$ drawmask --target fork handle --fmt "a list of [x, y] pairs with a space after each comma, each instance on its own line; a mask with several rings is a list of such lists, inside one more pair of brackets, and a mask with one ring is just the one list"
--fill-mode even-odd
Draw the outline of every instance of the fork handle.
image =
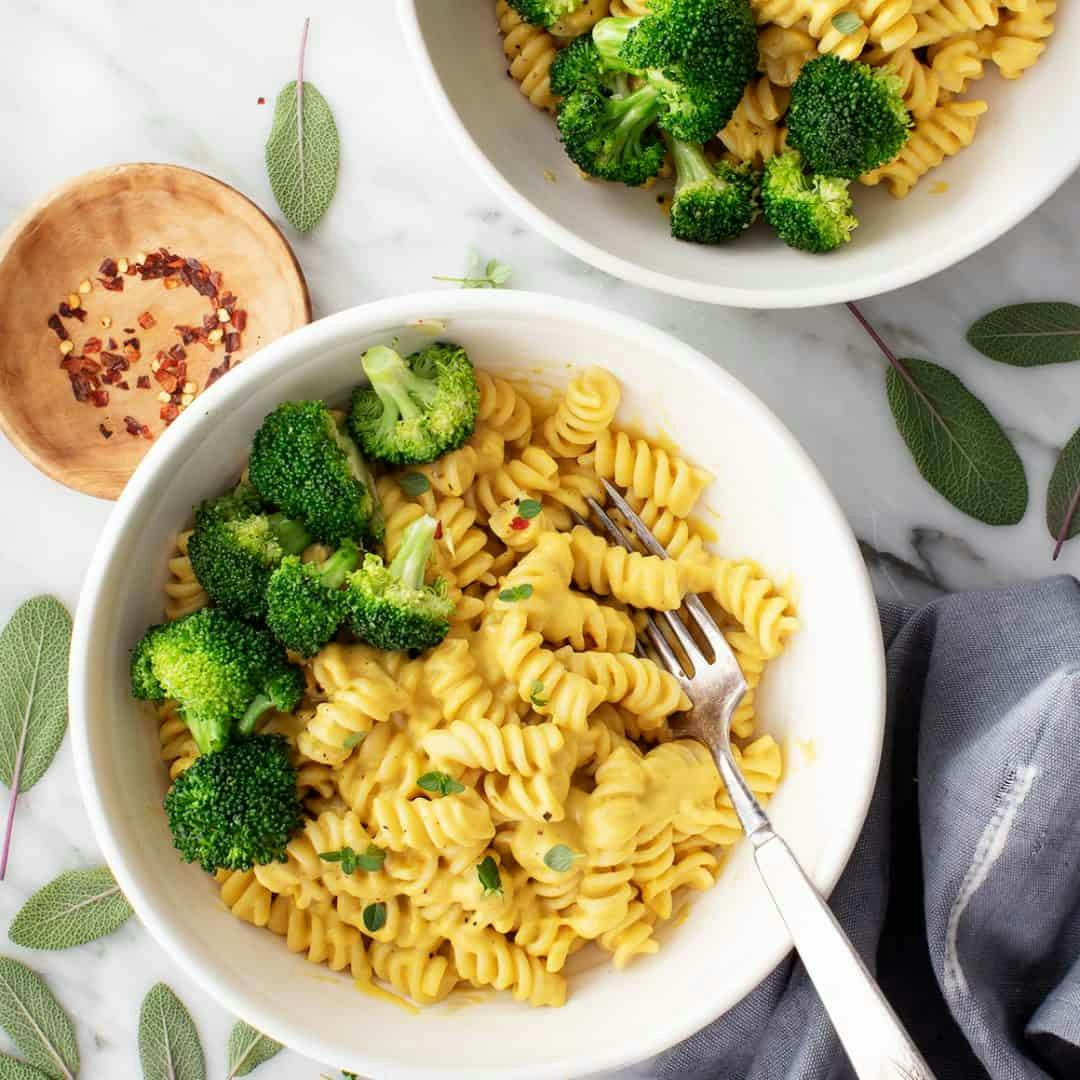
[[767, 826], [751, 834], [758, 869], [833, 1024], [857, 1076], [862, 1080], [934, 1080], [933, 1074], [820, 894], [814, 888], [786, 843]]

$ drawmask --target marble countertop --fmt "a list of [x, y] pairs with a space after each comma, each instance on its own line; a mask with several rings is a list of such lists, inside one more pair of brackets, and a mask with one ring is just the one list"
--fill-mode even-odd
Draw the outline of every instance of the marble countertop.
[[[756, 392], [788, 424], [824, 473], [858, 535], [881, 598], [919, 602], [944, 592], [1080, 570], [1080, 542], [1068, 546], [1055, 568], [1042, 515], [1045, 485], [1058, 450], [1080, 423], [1080, 370], [1067, 366], [1025, 372], [991, 364], [965, 345], [963, 332], [975, 317], [1004, 302], [1070, 296], [1066, 260], [1080, 243], [1080, 176], [1075, 177], [1035, 215], [992, 246], [945, 274], [862, 306], [899, 353], [937, 359], [979, 393], [1013, 436], [1027, 467], [1033, 499], [1025, 522], [1008, 530], [983, 526], [961, 515], [922, 482], [898, 435], [885, 402], [882, 357], [841, 307], [778, 313], [736, 311], [675, 299], [633, 287], [581, 263], [523, 227], [466, 168], [411, 75], [392, 4], [311, 2], [303, 9], [313, 17], [307, 71], [333, 105], [343, 141], [340, 188], [324, 223], [308, 237], [290, 236], [310, 282], [316, 316], [394, 294], [429, 288], [432, 274], [459, 274], [469, 247], [513, 266], [513, 285], [603, 304], [657, 324], [712, 356]], [[0, 124], [6, 132], [5, 181], [0, 190], [0, 227], [53, 185], [84, 170], [120, 161], [170, 161], [206, 170], [240, 189], [277, 216], [262, 163], [273, 98], [293, 72], [302, 12], [292, 4], [193, 0], [167, 7], [121, 0], [6, 0], [0, 23], [7, 56], [0, 80]], [[166, 979], [192, 1009], [203, 1037], [211, 1076], [224, 1076], [224, 1045], [231, 1019], [177, 970], [134, 919], [117, 934], [74, 953], [40, 954], [4, 948], [43, 971], [78, 1025], [84, 1075], [92, 1080], [137, 1076], [136, 1031], [140, 998], [155, 980]], [[0, 439], [0, 469], [12, 514], [0, 540], [0, 621], [30, 594], [53, 591], [74, 609], [87, 563], [111, 505], [71, 492], [43, 477]], [[28, 895], [64, 869], [94, 865], [100, 860], [79, 799], [68, 742], [47, 777], [20, 802], [11, 869], [0, 889], [0, 923], [6, 924]], [[320, 1065], [285, 1052], [257, 1073], [261, 1080], [319, 1077]]]

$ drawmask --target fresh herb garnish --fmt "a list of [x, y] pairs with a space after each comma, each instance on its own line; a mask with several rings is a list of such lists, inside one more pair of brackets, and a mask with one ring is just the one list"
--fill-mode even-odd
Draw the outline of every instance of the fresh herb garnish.
[[[40, 974], [20, 962], [8, 957], [0, 957], [0, 1024], [22, 1055], [25, 1065], [40, 1071], [42, 1075], [60, 1080], [73, 1080], [79, 1070], [79, 1053], [74, 1025]], [[178, 1072], [176, 1080], [185, 1080]], [[13, 1062], [17, 1059], [3, 1058]]]
[[1024, 367], [1080, 361], [1080, 307], [1067, 302], [1037, 302], [1005, 306], [989, 313], [975, 322], [968, 331], [967, 339], [971, 345], [988, 357], [998, 362]]
[[987, 524], [1004, 525], [1018, 523], [1027, 508], [1028, 490], [1023, 464], [1009, 438], [983, 403], [954, 374], [929, 361], [897, 358], [855, 305], [849, 302], [848, 309], [875, 342], [891, 366], [886, 379], [887, 397], [898, 429], [924, 478], [958, 509]]
[[840, 33], [846, 35], [850, 35], [859, 29], [863, 24], [863, 20], [857, 13], [850, 11], [841, 11], [832, 17], [831, 22], [832, 26]]
[[349, 846], [344, 846], [337, 850], [318, 853], [321, 860], [333, 863], [339, 863], [342, 872], [349, 876], [359, 870], [367, 872], [375, 872], [381, 869], [386, 857], [385, 851], [371, 842], [363, 853], [358, 853]]
[[242, 1021], [238, 1021], [231, 1030], [227, 1046], [227, 1080], [236, 1080], [249, 1074], [262, 1064], [274, 1057], [282, 1049], [282, 1045]]
[[544, 857], [544, 863], [551, 870], [562, 873], [570, 870], [575, 860], [584, 856], [580, 853], [576, 853], [567, 844], [556, 844], [548, 850]]
[[360, 731], [352, 733], [343, 740], [343, 748], [348, 749], [352, 749], [362, 743], [366, 736], [367, 732]]
[[49, 767], [63, 738], [67, 724], [67, 674], [72, 622], [69, 613], [59, 601], [50, 596], [38, 596], [27, 601], [18, 608], [0, 634], [0, 778], [9, 787], [10, 793], [4, 836], [0, 852], [0, 881], [6, 873], [18, 796], [37, 784]]
[[402, 475], [399, 480], [399, 485], [404, 492], [410, 496], [418, 496], [425, 493], [430, 490], [430, 482], [428, 478], [425, 474], [416, 471], [412, 471]]
[[465, 791], [465, 786], [444, 772], [434, 771], [421, 775], [417, 781], [417, 785], [424, 790], [442, 797], [447, 795], [460, 793]]
[[22, 947], [47, 950], [61, 950], [84, 944], [113, 933], [134, 913], [107, 866], [94, 869], [65, 872], [34, 894], [17, 913], [9, 928], [9, 939]]
[[533, 586], [528, 583], [523, 583], [512, 587], [501, 590], [498, 595], [498, 599], [503, 602], [512, 603], [527, 599], [533, 595]]
[[1078, 429], [1064, 446], [1055, 464], [1047, 489], [1046, 521], [1049, 532], [1056, 541], [1052, 557], [1056, 561], [1065, 542], [1080, 533], [1080, 516], [1076, 515], [1080, 503], [1080, 431]]
[[285, 86], [277, 97], [272, 127], [265, 147], [265, 160], [271, 188], [281, 211], [293, 227], [302, 232], [310, 231], [324, 215], [335, 193], [339, 166], [339, 136], [331, 109], [319, 91], [304, 79], [304, 63], [310, 19], [305, 19], [301, 42], [297, 78]]
[[362, 912], [362, 919], [365, 929], [370, 933], [375, 934], [385, 926], [387, 918], [387, 908], [385, 902], [380, 901], [367, 905]]
[[532, 685], [530, 692], [530, 702], [536, 708], [543, 708], [548, 704], [548, 700], [542, 696], [544, 689], [543, 681], [537, 680]]
[[477, 866], [477, 874], [485, 896], [495, 894], [502, 895], [503, 891], [499, 869], [497, 864], [492, 856], [488, 854]]
[[205, 1058], [196, 1027], [187, 1009], [173, 991], [166, 984], [158, 982], [147, 994], [141, 1006], [138, 1033], [139, 1052], [144, 1080], [205, 1080]]
[[507, 284], [512, 274], [510, 267], [496, 259], [492, 258], [484, 265], [479, 255], [474, 251], [470, 251], [467, 256], [465, 276], [461, 277], [434, 275], [433, 280], [457, 284], [464, 288], [498, 288]]
[[528, 520], [535, 518], [542, 512], [542, 504], [537, 500], [528, 498], [520, 501], [517, 505], [517, 514], [522, 518]]

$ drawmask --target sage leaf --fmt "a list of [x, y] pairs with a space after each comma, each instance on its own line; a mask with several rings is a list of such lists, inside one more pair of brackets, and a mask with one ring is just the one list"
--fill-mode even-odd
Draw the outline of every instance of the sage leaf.
[[1027, 510], [1028, 490], [1024, 467], [1012, 443], [985, 405], [951, 372], [929, 361], [907, 359], [899, 360], [911, 381], [890, 366], [886, 381], [888, 401], [898, 429], [908, 447], [922, 476], [959, 510], [989, 525], [1008, 525], [1017, 523]]
[[324, 215], [336, 191], [339, 162], [339, 136], [331, 109], [322, 94], [310, 83], [304, 81], [303, 70], [308, 24], [305, 20], [297, 79], [284, 87], [277, 97], [273, 122], [265, 150], [265, 160], [272, 192], [284, 216], [300, 232], [310, 231]]
[[47, 1080], [48, 1075], [18, 1059], [5, 1055], [0, 1055], [0, 1080]]
[[79, 1069], [79, 1053], [73, 1024], [41, 976], [29, 967], [9, 957], [0, 957], [0, 1025], [12, 1039], [26, 1063], [55, 1080], [73, 1080]]
[[976, 321], [968, 331], [967, 338], [970, 344], [989, 358], [999, 362], [1022, 367], [1038, 366], [1080, 360], [1080, 306], [1063, 302], [1038, 302], [1006, 306], [993, 311]]
[[242, 1021], [238, 1021], [231, 1030], [227, 1046], [227, 1080], [233, 1080], [247, 1075], [281, 1051], [282, 1045]]
[[157, 983], [147, 994], [142, 1003], [138, 1033], [139, 1054], [144, 1080], [205, 1080], [206, 1073], [203, 1049], [194, 1023], [186, 1008], [172, 990], [165, 983]]
[[1051, 536], [1057, 541], [1052, 558], [1057, 558], [1064, 543], [1080, 533], [1080, 516], [1076, 513], [1080, 500], [1080, 429], [1078, 429], [1063, 448], [1056, 462], [1049, 481], [1047, 492], [1046, 523]]
[[9, 928], [9, 938], [13, 943], [32, 949], [61, 950], [84, 944], [113, 933], [134, 913], [107, 866], [94, 869], [65, 872], [34, 894], [16, 915]]
[[0, 859], [0, 881], [6, 872], [18, 794], [33, 787], [48, 769], [62, 741], [67, 726], [67, 676], [72, 620], [66, 608], [55, 598], [46, 595], [32, 598], [20, 606], [0, 634], [0, 779], [11, 791]]

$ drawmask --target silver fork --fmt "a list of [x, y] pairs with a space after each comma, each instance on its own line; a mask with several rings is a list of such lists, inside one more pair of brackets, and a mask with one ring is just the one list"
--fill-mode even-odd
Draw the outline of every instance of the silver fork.
[[[647, 612], [646, 634], [661, 663], [677, 679], [693, 703], [693, 709], [674, 725], [679, 735], [700, 741], [711, 751], [742, 826], [753, 846], [757, 868], [816, 988], [859, 1080], [934, 1080], [932, 1072], [822, 898], [754, 796], [733, 757], [730, 736], [731, 717], [748, 688], [739, 665], [723, 634], [698, 596], [690, 594], [684, 600], [686, 613], [714, 657], [710, 660], [684, 622], [674, 612]], [[647, 552], [665, 559], [669, 555], [618, 490], [605, 479], [604, 486], [612, 502]], [[595, 499], [587, 499], [591, 512], [609, 535], [629, 551], [636, 550], [619, 526]], [[657, 620], [666, 628], [693, 668], [688, 673]]]

